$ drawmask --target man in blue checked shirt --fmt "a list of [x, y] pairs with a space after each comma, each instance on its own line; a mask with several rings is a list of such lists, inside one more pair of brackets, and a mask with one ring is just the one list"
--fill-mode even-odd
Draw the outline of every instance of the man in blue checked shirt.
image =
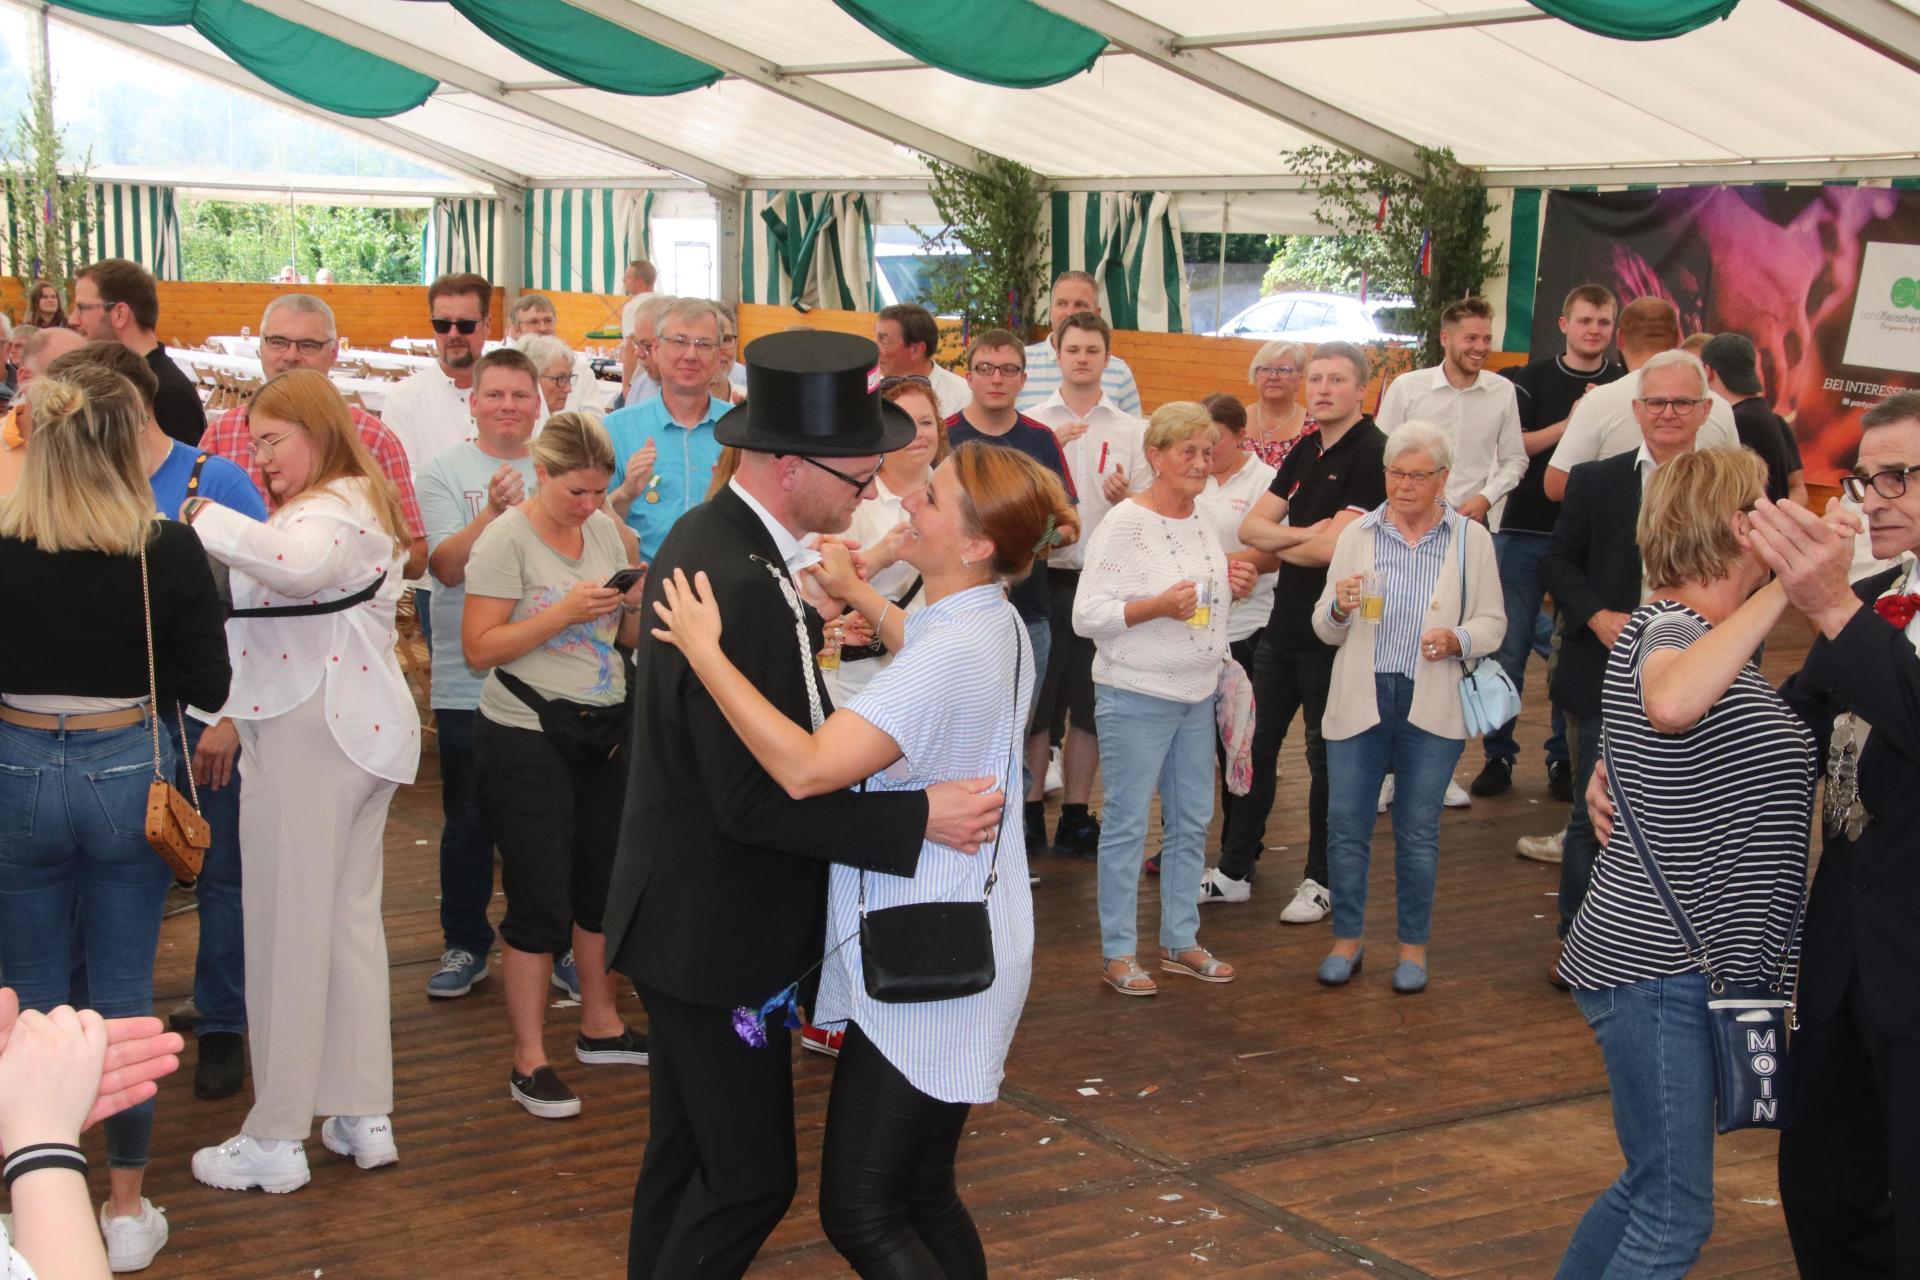
[[711, 395], [708, 388], [723, 360], [721, 312], [711, 303], [700, 299], [680, 299], [659, 317], [654, 352], [662, 383], [659, 396], [611, 413], [605, 420], [622, 482], [609, 493], [609, 507], [637, 533], [643, 558], [650, 561], [676, 520], [704, 500], [722, 447], [714, 437], [714, 423], [733, 406]]
[[[1055, 280], [1051, 294], [1050, 321], [1054, 334], [1025, 348], [1026, 382], [1016, 404], [1020, 412], [1028, 413], [1060, 389], [1062, 376], [1053, 340], [1067, 314], [1086, 311], [1100, 314], [1098, 283], [1090, 273], [1071, 269], [1060, 274]], [[1102, 390], [1122, 412], [1137, 417], [1142, 416], [1140, 395], [1133, 372], [1121, 357], [1111, 356], [1102, 376]]]

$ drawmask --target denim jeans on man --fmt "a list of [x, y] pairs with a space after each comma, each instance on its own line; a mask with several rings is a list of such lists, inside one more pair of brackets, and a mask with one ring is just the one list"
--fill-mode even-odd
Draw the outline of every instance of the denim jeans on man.
[[1599, 847], [1585, 804], [1585, 793], [1600, 756], [1603, 719], [1599, 714], [1583, 717], [1568, 713], [1567, 718], [1573, 749], [1573, 797], [1564, 841], [1558, 900], [1560, 915], [1558, 934], [1564, 940], [1587, 892]]
[[[198, 786], [199, 807], [211, 830], [211, 844], [206, 851], [202, 872], [195, 885], [199, 934], [195, 970], [193, 1003], [200, 1015], [197, 1034], [246, 1032], [245, 969], [239, 817], [241, 783], [239, 754], [236, 750], [230, 781], [220, 789]], [[183, 753], [175, 770], [174, 785], [188, 795], [187, 759], [196, 754], [207, 725], [189, 715], [185, 720], [188, 751]], [[172, 735], [177, 752], [179, 727], [175, 724]]]
[[1371, 850], [1380, 790], [1388, 772], [1396, 778], [1392, 814], [1398, 942], [1411, 946], [1428, 943], [1437, 872], [1439, 822], [1445, 793], [1465, 740], [1435, 735], [1410, 723], [1414, 680], [1395, 673], [1375, 673], [1375, 689], [1379, 723], [1356, 736], [1327, 742], [1329, 773], [1328, 858], [1335, 938], [1356, 939], [1363, 937]]
[[1186, 704], [1097, 683], [1095, 689], [1100, 765], [1104, 796], [1098, 855], [1098, 901], [1104, 958], [1137, 955], [1137, 902], [1151, 802], [1157, 788], [1161, 803], [1160, 946], [1175, 953], [1196, 946], [1199, 917], [1199, 884], [1205, 868], [1205, 838], [1213, 804], [1214, 754], [1214, 698]]
[[[89, 1006], [108, 1018], [151, 1015], [153, 967], [171, 872], [145, 839], [146, 800], [154, 772], [154, 749], [147, 724], [79, 731], [36, 730], [0, 723], [0, 963], [23, 1008], [45, 1012], [69, 1001], [76, 926], [84, 931]], [[105, 1121], [109, 1167], [142, 1168], [148, 1161], [154, 1105], [151, 1100]], [[177, 761], [170, 735], [161, 735], [161, 770], [170, 777]]]
[[1224, 807], [1219, 871], [1236, 880], [1248, 880], [1262, 851], [1264, 835], [1275, 797], [1279, 754], [1296, 711], [1303, 719], [1309, 780], [1308, 803], [1309, 838], [1304, 876], [1327, 886], [1327, 753], [1320, 727], [1330, 689], [1334, 649], [1324, 646], [1312, 653], [1283, 652], [1275, 636], [1280, 627], [1269, 626], [1256, 653], [1251, 677], [1255, 696], [1255, 730], [1251, 753], [1252, 780], [1249, 792]]
[[474, 756], [473, 729], [476, 710], [434, 709], [442, 783], [443, 830], [439, 849], [440, 917], [446, 949], [462, 949], [479, 958], [488, 955], [496, 935], [487, 914], [494, 892], [494, 842], [481, 805], [479, 775]]
[[[1519, 626], [1517, 619], [1539, 619], [1544, 593], [1538, 574], [1538, 561], [1551, 546], [1551, 535], [1527, 531], [1495, 533], [1494, 544], [1509, 625], [1495, 659], [1513, 682], [1516, 690], [1524, 694], [1525, 672], [1529, 650], [1548, 658], [1551, 632], [1544, 644], [1537, 626]], [[1483, 742], [1485, 759], [1514, 763], [1519, 750], [1512, 732], [1514, 721], [1485, 734]], [[1547, 763], [1567, 763], [1568, 752], [1560, 710], [1555, 706], [1553, 729], [1544, 749]]]
[[1691, 973], [1573, 994], [1602, 1049], [1610, 1084], [1613, 1117], [1626, 1168], [1583, 1216], [1556, 1274], [1556, 1280], [1667, 1280], [1686, 1275], [1712, 1231], [1715, 1134], [1715, 1066], [1703, 975]]
[[[1051, 652], [1052, 640], [1051, 622], [1046, 618], [1024, 623], [1031, 646], [1035, 677], [1027, 715], [1030, 719], [1038, 706], [1043, 682]], [[1023, 785], [1022, 798], [1032, 794], [1034, 780], [1024, 747], [1021, 752]], [[1048, 726], [1030, 724], [1027, 733], [1044, 732]]]

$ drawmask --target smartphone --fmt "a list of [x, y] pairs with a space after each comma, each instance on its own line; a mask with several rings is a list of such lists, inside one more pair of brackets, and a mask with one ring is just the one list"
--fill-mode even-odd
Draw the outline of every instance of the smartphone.
[[624, 593], [643, 578], [645, 569], [637, 567], [630, 567], [616, 571], [604, 585]]

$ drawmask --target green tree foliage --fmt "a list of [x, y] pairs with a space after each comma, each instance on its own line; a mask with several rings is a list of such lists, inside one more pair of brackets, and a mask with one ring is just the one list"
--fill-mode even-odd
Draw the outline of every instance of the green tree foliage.
[[[1356, 286], [1360, 270], [1366, 270], [1371, 293], [1410, 298], [1412, 319], [1423, 342], [1421, 357], [1428, 364], [1439, 361], [1438, 318], [1447, 303], [1477, 292], [1503, 265], [1499, 246], [1488, 248], [1486, 220], [1493, 207], [1478, 176], [1458, 163], [1450, 149], [1419, 148], [1419, 172], [1396, 171], [1329, 147], [1311, 146], [1284, 155], [1292, 171], [1305, 177], [1318, 197], [1317, 218], [1335, 232], [1323, 250], [1351, 271]], [[1431, 275], [1420, 274], [1421, 245], [1431, 233]]]
[[183, 274], [189, 280], [269, 281], [290, 261], [308, 281], [323, 267], [332, 269], [339, 283], [417, 283], [420, 272], [420, 246], [427, 210], [344, 206], [260, 204], [181, 200]]
[[1359, 247], [1346, 242], [1352, 238], [1326, 235], [1273, 236], [1275, 251], [1261, 286], [1262, 294], [1301, 290], [1356, 294], [1361, 284], [1361, 269], [1354, 264], [1361, 251]]
[[[1233, 233], [1227, 236], [1225, 261], [1229, 263], [1264, 263], [1272, 258], [1282, 237], [1254, 234]], [[1221, 237], [1219, 233], [1201, 233], [1185, 232], [1181, 237], [1183, 255], [1188, 263], [1213, 263], [1221, 260]]]
[[18, 114], [10, 134], [0, 138], [0, 195], [4, 196], [5, 246], [9, 270], [27, 280], [42, 275], [63, 282], [90, 258], [89, 240], [92, 227], [91, 189], [85, 176], [92, 163], [90, 151], [75, 164], [66, 158], [64, 133], [53, 124], [51, 91], [45, 81], [36, 75], [25, 109]]
[[938, 314], [960, 314], [975, 329], [1004, 326], [1025, 337], [1045, 296], [1045, 194], [1031, 169], [1006, 159], [987, 155], [977, 173], [929, 159], [930, 193], [945, 230], [924, 237], [927, 249], [938, 253], [968, 255], [939, 261], [928, 268], [928, 306]]

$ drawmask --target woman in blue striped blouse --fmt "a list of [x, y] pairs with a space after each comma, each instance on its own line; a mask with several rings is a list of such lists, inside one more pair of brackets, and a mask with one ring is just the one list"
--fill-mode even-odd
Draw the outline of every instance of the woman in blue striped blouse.
[[864, 988], [858, 935], [862, 874], [842, 865], [831, 870], [827, 928], [829, 943], [813, 1022], [847, 1027], [830, 1097], [822, 1172], [821, 1219], [829, 1238], [863, 1277], [986, 1277], [985, 1251], [953, 1180], [954, 1157], [971, 1105], [995, 1100], [1032, 969], [1032, 916], [1023, 837], [1019, 753], [1034, 677], [1031, 648], [1003, 587], [1024, 577], [1069, 509], [1058, 480], [1018, 451], [966, 443], [935, 471], [925, 490], [904, 497], [911, 530], [900, 556], [923, 575], [925, 607], [910, 618], [860, 580], [843, 548], [827, 543], [819, 579], [828, 592], [863, 614], [895, 656], [887, 668], [812, 734], [783, 715], [728, 660], [719, 645], [722, 621], [701, 576], [664, 583], [657, 638], [679, 646], [733, 728], [773, 778], [798, 798], [861, 784], [872, 790], [918, 790], [944, 780], [989, 778], [1007, 797], [993, 855], [971, 856], [928, 843], [913, 877], [866, 876], [864, 890], [868, 910], [935, 901], [988, 902], [997, 977], [987, 990], [967, 997], [917, 1004], [877, 1003]]
[[[1368, 873], [1378, 793], [1387, 772], [1396, 777], [1393, 819], [1399, 958], [1391, 982], [1396, 993], [1417, 994], [1427, 983], [1427, 947], [1437, 872], [1439, 820], [1444, 794], [1467, 737], [1459, 690], [1466, 660], [1496, 653], [1507, 622], [1492, 540], [1485, 526], [1447, 510], [1444, 499], [1452, 450], [1445, 430], [1412, 420], [1391, 433], [1384, 448], [1387, 503], [1346, 528], [1336, 543], [1325, 589], [1312, 617], [1316, 634], [1337, 650], [1322, 731], [1329, 751], [1328, 855], [1335, 941], [1317, 976], [1324, 985], [1344, 985], [1361, 968]], [[1370, 574], [1378, 585], [1373, 593], [1364, 588]]]

